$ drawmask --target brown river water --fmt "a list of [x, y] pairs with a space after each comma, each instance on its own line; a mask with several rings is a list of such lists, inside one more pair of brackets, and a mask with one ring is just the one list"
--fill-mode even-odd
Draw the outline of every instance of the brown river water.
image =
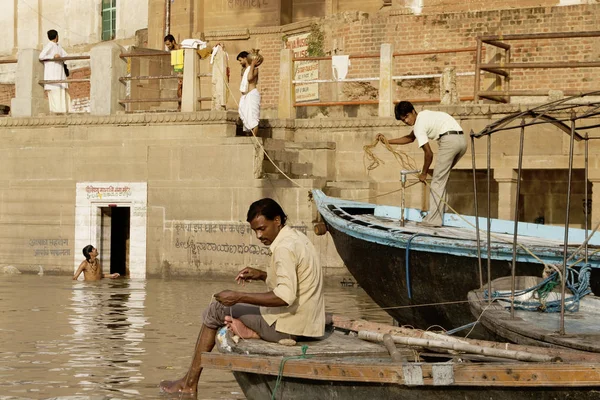
[[[182, 377], [191, 361], [191, 355], [201, 323], [201, 313], [217, 291], [238, 287], [233, 281], [209, 281], [196, 279], [178, 280], [151, 279], [147, 280], [105, 279], [99, 282], [72, 281], [68, 276], [0, 275], [0, 400], [43, 399], [87, 400], [130, 399], [164, 399], [176, 398], [159, 393], [157, 384], [162, 380]], [[326, 305], [327, 311], [355, 318], [362, 318], [378, 322], [391, 323], [392, 319], [375, 305], [361, 288], [353, 287], [342, 287], [340, 283], [332, 282], [326, 286]], [[198, 399], [243, 399], [244, 395], [230, 372], [206, 369], [201, 377]], [[263, 283], [252, 283], [245, 288], [249, 291], [263, 291]]]

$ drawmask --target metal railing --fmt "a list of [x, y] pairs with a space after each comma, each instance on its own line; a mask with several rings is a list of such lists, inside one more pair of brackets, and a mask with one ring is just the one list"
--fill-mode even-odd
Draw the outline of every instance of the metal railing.
[[[81, 78], [77, 79], [71, 78], [70, 80], [67, 76], [67, 79], [63, 80], [40, 80], [37, 82], [41, 85], [47, 84], [68, 83], [89, 83], [91, 78]], [[58, 62], [60, 61], [64, 62], [66, 61], [85, 60], [89, 60], [91, 56], [87, 55], [81, 56], [74, 56], [60, 57], [44, 60], [40, 60], [41, 64], [42, 63], [50, 61], [54, 61]]]
[[[119, 103], [125, 105], [126, 109], [126, 112], [134, 112], [129, 109], [128, 105], [136, 103], [176, 103], [180, 105], [182, 100], [180, 97], [158, 98], [133, 98], [129, 97], [124, 99], [119, 100]], [[134, 81], [159, 81], [176, 79], [183, 82], [183, 74], [174, 74], [170, 75], [126, 76], [120, 77], [119, 80], [123, 83]], [[151, 52], [140, 52], [122, 53], [119, 57], [131, 59], [133, 58], [156, 57], [162, 57], [171, 56], [171, 52], [167, 51], [153, 51]], [[211, 101], [213, 97], [198, 97], [197, 102], [207, 101]], [[208, 73], [200, 73], [197, 78], [206, 77], [212, 77], [212, 74]], [[149, 111], [147, 110], [138, 110], [141, 111]]]
[[[379, 100], [348, 100], [344, 101], [314, 101], [300, 102], [294, 101], [293, 107], [314, 107], [337, 106], [362, 105], [375, 105], [379, 104]], [[393, 59], [403, 57], [425, 55], [432, 55], [452, 53], [464, 53], [468, 52], [475, 53], [478, 49], [475, 47], [416, 51], [408, 52], [397, 52], [393, 53]], [[295, 91], [296, 85], [302, 85], [314, 83], [334, 83], [357, 82], [379, 82], [380, 76], [374, 77], [366, 77], [335, 79], [321, 79], [305, 80], [293, 79], [292, 82]], [[435, 73], [430, 74], [412, 75], [393, 75], [391, 80], [398, 81], [416, 79], [431, 79], [440, 78], [443, 74]], [[293, 63], [299, 62], [316, 61], [332, 61], [332, 56], [323, 56], [319, 57], [295, 57], [291, 59]], [[349, 59], [380, 59], [380, 53], [375, 53], [371, 54], [366, 53], [362, 54], [354, 54], [348, 55]], [[439, 103], [441, 98], [415, 98], [413, 99], [405, 99], [415, 103]], [[474, 76], [475, 72], [458, 72], [456, 76]], [[462, 96], [459, 101], [472, 101], [474, 96]], [[394, 100], [395, 104], [401, 100]]]
[[[512, 62], [511, 55], [512, 46], [505, 41], [566, 39], [589, 38], [600, 37], [600, 31], [592, 31], [588, 32], [566, 32], [535, 34], [525, 34], [481, 36], [477, 38], [475, 73], [474, 100], [485, 99], [503, 103], [509, 103], [511, 96], [547, 96], [551, 88], [536, 90], [511, 90], [511, 71], [517, 70], [546, 69], [562, 69], [595, 68], [600, 67], [600, 62], [563, 61], [539, 62]], [[505, 53], [499, 57], [502, 61], [496, 62], [482, 62], [484, 45], [488, 45], [501, 50]], [[488, 73], [496, 76], [495, 90], [481, 90], [481, 73]], [[563, 90], [563, 94], [567, 96], [575, 96], [594, 90], [589, 88], [585, 90], [577, 90], [571, 89]]]

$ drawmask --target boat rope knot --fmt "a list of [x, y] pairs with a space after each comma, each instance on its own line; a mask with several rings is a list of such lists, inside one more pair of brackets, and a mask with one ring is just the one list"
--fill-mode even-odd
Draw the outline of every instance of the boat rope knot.
[[[520, 310], [545, 312], [550, 313], [556, 313], [561, 311], [561, 297], [559, 293], [556, 299], [550, 300], [550, 294], [553, 293], [553, 289], [560, 284], [559, 274], [555, 272], [548, 277], [532, 287], [514, 292], [514, 308]], [[571, 312], [577, 312], [579, 309], [580, 300], [584, 297], [592, 292], [590, 287], [591, 265], [587, 264], [578, 270], [574, 268], [568, 268], [567, 273], [566, 286], [571, 292], [573, 296], [565, 298], [565, 310]], [[506, 301], [511, 299], [511, 291], [494, 291], [491, 297], [495, 300], [501, 300]], [[517, 297], [526, 295], [535, 291], [536, 293], [526, 300], [517, 300]], [[487, 288], [484, 292], [484, 298], [489, 298]]]
[[283, 376], [283, 372], [285, 363], [289, 360], [294, 359], [307, 359], [312, 357], [312, 355], [307, 355], [306, 353], [309, 347], [308, 345], [302, 345], [301, 350], [301, 354], [297, 356], [293, 356], [283, 357], [281, 361], [278, 375], [276, 383], [274, 388], [272, 392], [271, 400], [275, 400], [277, 391]]

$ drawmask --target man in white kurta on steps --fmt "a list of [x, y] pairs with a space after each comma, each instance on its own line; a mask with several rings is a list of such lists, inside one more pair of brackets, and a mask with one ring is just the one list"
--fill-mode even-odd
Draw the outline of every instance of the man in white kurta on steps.
[[238, 54], [237, 59], [242, 67], [242, 77], [240, 85], [240, 91], [242, 94], [239, 101], [239, 114], [243, 124], [243, 131], [256, 136], [258, 129], [260, 113], [260, 107], [261, 97], [257, 88], [258, 78], [258, 66], [261, 64], [257, 57], [253, 57], [250, 62], [248, 59], [249, 52], [243, 51]]
[[[56, 30], [49, 30], [47, 33], [49, 41], [40, 54], [39, 59], [44, 62], [44, 80], [67, 80], [63, 61], [55, 61], [54, 59], [68, 56], [58, 42], [59, 38], [58, 34]], [[65, 113], [69, 112], [70, 98], [68, 91], [68, 83], [46, 83], [43, 88], [48, 92], [49, 108], [50, 112], [57, 113]]]

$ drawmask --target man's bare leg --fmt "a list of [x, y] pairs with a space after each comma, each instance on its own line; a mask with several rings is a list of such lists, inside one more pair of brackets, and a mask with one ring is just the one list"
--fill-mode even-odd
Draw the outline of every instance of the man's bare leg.
[[162, 391], [169, 393], [196, 393], [199, 379], [202, 372], [201, 361], [201, 352], [209, 352], [213, 349], [215, 344], [216, 330], [203, 325], [199, 334], [194, 353], [192, 363], [188, 371], [184, 377], [175, 381], [162, 381], [159, 386]]
[[225, 322], [227, 326], [233, 333], [237, 335], [243, 339], [260, 339], [260, 336], [253, 330], [247, 327], [241, 320], [227, 316], [225, 318]]

